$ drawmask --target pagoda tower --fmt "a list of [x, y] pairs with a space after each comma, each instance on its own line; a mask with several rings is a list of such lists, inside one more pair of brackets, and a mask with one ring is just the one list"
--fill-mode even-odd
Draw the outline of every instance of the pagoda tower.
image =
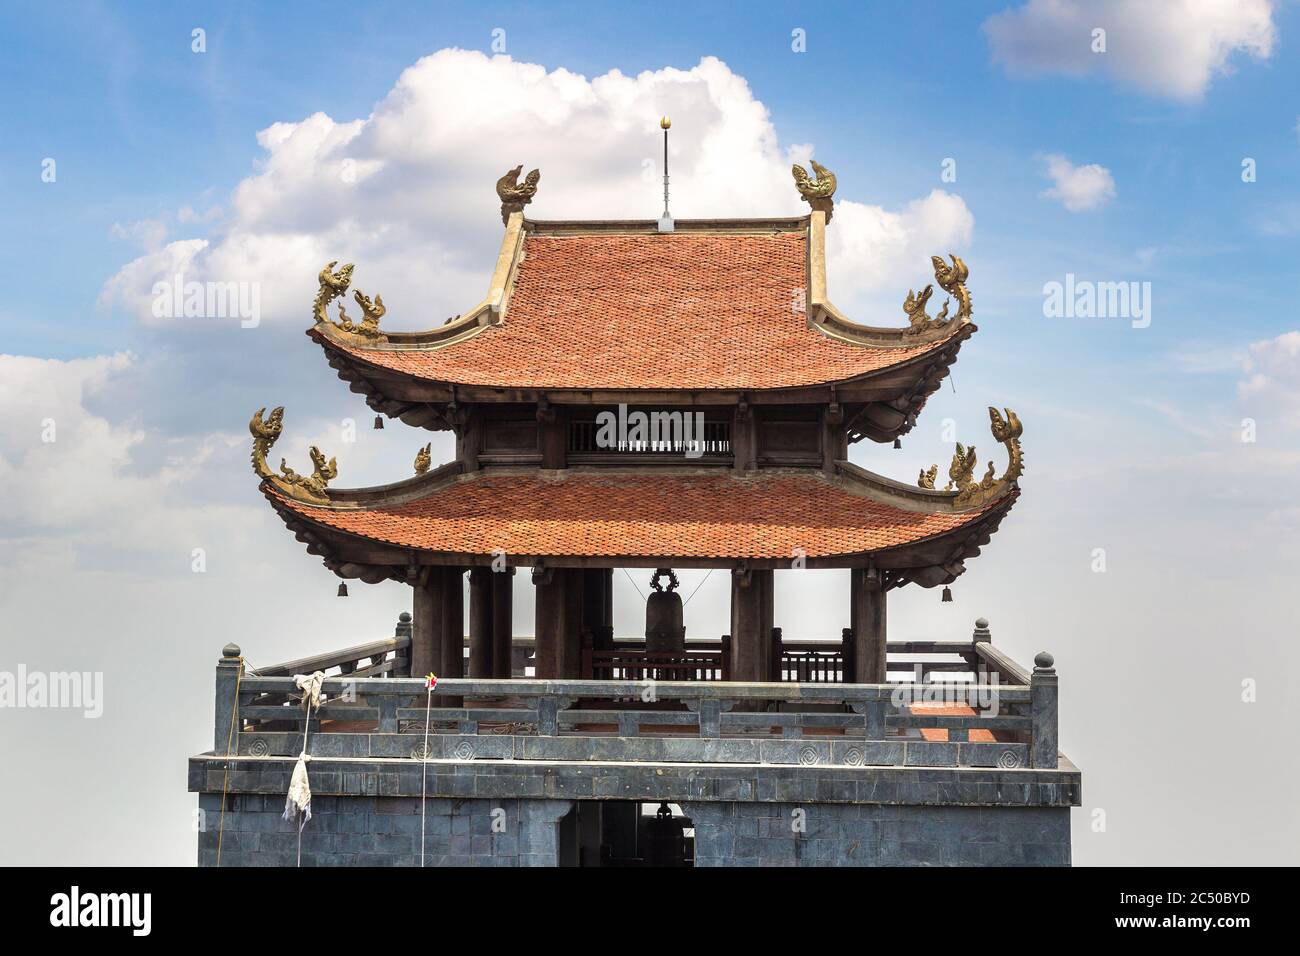
[[262, 493], [291, 530], [342, 579], [406, 581], [413, 588], [412, 672], [463, 676], [461, 575], [470, 572], [470, 677], [510, 677], [511, 582], [506, 570], [527, 567], [537, 588], [536, 676], [579, 678], [584, 648], [609, 648], [613, 568], [721, 568], [731, 571], [732, 629], [726, 663], [730, 680], [777, 680], [782, 650], [773, 644], [773, 573], [791, 566], [852, 569], [843, 677], [863, 684], [886, 680], [886, 600], [895, 588], [946, 586], [961, 574], [1017, 499], [1022, 463], [1018, 417], [989, 408], [993, 437], [1007, 448], [1009, 465], [976, 478], [975, 449], [957, 445], [946, 488], [936, 488], [937, 465], [910, 486], [850, 464], [848, 446], [863, 439], [888, 444], [908, 432], [975, 327], [964, 261], [932, 257], [935, 282], [949, 298], [933, 317], [927, 311], [933, 284], [905, 297], [906, 326], [880, 327], [851, 322], [827, 298], [825, 234], [833, 214], [834, 175], [814, 162], [815, 179], [795, 165], [795, 184], [812, 209], [801, 218], [677, 220], [659, 221], [541, 221], [525, 217], [541, 174], [513, 169], [497, 183], [505, 229], [486, 298], [462, 314], [425, 332], [385, 332], [383, 299], [353, 291], [362, 321], [329, 311], [350, 289], [353, 265], [322, 270], [310, 336], [342, 379], [380, 415], [456, 437], [456, 458], [435, 468], [424, 445], [408, 478], [375, 488], [330, 488], [337, 467], [312, 448], [313, 474], [271, 470], [265, 455], [280, 432], [282, 409], [251, 422]]
[[[336, 489], [337, 463], [313, 446], [310, 473], [267, 463], [283, 427], [283, 407], [252, 416], [253, 466], [267, 501], [301, 543], [345, 582], [403, 581], [412, 588], [411, 613], [401, 613], [393, 637], [253, 670], [232, 642], [216, 662], [213, 748], [190, 759], [188, 784], [214, 827], [199, 833], [200, 865], [738, 866], [1061, 865], [1070, 863], [1070, 809], [1081, 804], [1081, 772], [1058, 751], [1058, 675], [1045, 650], [1026, 669], [995, 645], [982, 617], [969, 639], [887, 640], [887, 595], [899, 587], [946, 588], [987, 542], [1019, 496], [1021, 422], [1011, 410], [989, 409], [991, 432], [1009, 460], [1002, 470], [959, 443], [941, 489], [936, 465], [906, 484], [849, 463], [853, 442], [894, 443], [909, 430], [975, 327], [963, 259], [933, 257], [934, 284], [908, 292], [896, 326], [857, 324], [827, 298], [825, 237], [834, 209], [835, 175], [816, 163], [792, 172], [810, 213], [796, 218], [674, 220], [666, 207], [658, 221], [541, 221], [524, 216], [541, 176], [517, 166], [497, 182], [505, 231], [485, 300], [428, 332], [386, 331], [383, 299], [352, 288], [352, 264], [322, 269], [310, 335], [337, 373], [382, 418], [455, 436], [455, 458], [437, 465], [426, 436], [413, 440], [413, 474], [379, 487]], [[841, 634], [786, 640], [773, 606], [775, 573], [799, 567], [850, 569]], [[730, 571], [731, 633], [688, 638], [675, 567]], [[613, 569], [653, 569], [644, 637], [613, 634]], [[522, 567], [536, 589], [534, 638], [514, 635], [513, 580]], [[931, 313], [936, 285], [948, 299]]]

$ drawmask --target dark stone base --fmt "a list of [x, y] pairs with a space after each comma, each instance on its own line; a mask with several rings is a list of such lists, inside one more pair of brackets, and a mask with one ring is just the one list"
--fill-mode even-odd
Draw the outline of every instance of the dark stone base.
[[693, 802], [682, 807], [695, 826], [695, 866], [1010, 866], [1037, 865], [1069, 866], [1071, 859], [1069, 807], [989, 807]]
[[[570, 801], [554, 800], [429, 799], [425, 802], [425, 866], [557, 866], [560, 861], [559, 820], [571, 809]], [[301, 864], [307, 866], [420, 866], [421, 800], [413, 797], [317, 796], [312, 801], [313, 815], [301, 834]], [[204, 829], [199, 835], [199, 866], [216, 866], [220, 830], [221, 866], [295, 866], [298, 860], [299, 838], [297, 822], [283, 820], [284, 797], [241, 794], [231, 796], [222, 822], [220, 794], [199, 794]]]
[[[696, 866], [887, 866], [1070, 865], [1069, 807], [957, 807], [866, 804], [708, 801], [683, 803], [681, 808], [694, 824]], [[576, 862], [579, 850], [567, 847], [564, 820], [578, 802], [547, 799], [429, 798], [425, 805], [425, 866], [554, 866]], [[313, 799], [313, 816], [302, 832], [301, 861], [303, 866], [420, 866], [420, 798], [322, 795]], [[222, 824], [219, 794], [200, 794], [205, 829], [199, 834], [199, 865], [216, 866], [219, 829], [222, 866], [295, 866], [300, 843], [296, 823], [282, 819], [283, 797], [257, 794], [231, 795]], [[582, 858], [594, 863], [600, 856], [593, 847]]]

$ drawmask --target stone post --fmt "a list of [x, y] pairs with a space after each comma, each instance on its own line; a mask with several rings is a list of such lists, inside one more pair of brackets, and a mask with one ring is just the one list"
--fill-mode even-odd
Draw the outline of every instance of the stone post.
[[972, 666], [977, 680], [987, 676], [987, 664], [985, 660], [978, 652], [976, 645], [982, 643], [991, 644], [991, 634], [988, 620], [981, 617], [976, 620], [972, 636]]
[[1058, 765], [1058, 681], [1052, 656], [1044, 651], [1036, 655], [1030, 682], [1031, 696], [1031, 722], [1030, 765], [1035, 768], [1055, 769]]
[[398, 640], [406, 639], [407, 643], [405, 647], [395, 652], [394, 657], [395, 666], [393, 677], [411, 677], [411, 643], [413, 636], [412, 614], [404, 611], [399, 614], [398, 624], [395, 626], [394, 637]]
[[214, 718], [214, 755], [227, 755], [227, 748], [237, 749], [239, 727], [235, 726], [232, 738], [232, 718], [237, 719], [237, 687], [242, 668], [241, 649], [238, 645], [231, 643], [223, 647], [222, 656], [216, 667]]

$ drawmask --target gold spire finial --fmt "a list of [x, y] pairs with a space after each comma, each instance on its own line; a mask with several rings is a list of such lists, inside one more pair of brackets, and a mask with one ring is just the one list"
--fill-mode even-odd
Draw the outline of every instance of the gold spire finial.
[[671, 125], [671, 119], [666, 115], [661, 118], [660, 123], [661, 128], [665, 130], [670, 129]]

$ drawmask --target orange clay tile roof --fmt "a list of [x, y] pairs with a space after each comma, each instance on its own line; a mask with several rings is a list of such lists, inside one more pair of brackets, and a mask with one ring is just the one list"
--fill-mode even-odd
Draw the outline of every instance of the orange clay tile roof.
[[625, 389], [759, 389], [825, 384], [877, 371], [943, 347], [949, 339], [912, 347], [882, 348], [843, 343], [809, 327], [801, 305], [807, 281], [807, 237], [802, 231], [771, 234], [670, 234], [528, 235], [503, 325], [441, 349], [383, 350], [340, 344], [333, 345], [365, 361], [423, 379], [462, 384], [530, 388]]
[[433, 490], [425, 496], [399, 504], [352, 509], [320, 507], [288, 498], [268, 485], [266, 492], [280, 508], [342, 531], [404, 547], [438, 552], [485, 555], [499, 548], [512, 555], [621, 557], [670, 555], [679, 558], [788, 559], [798, 547], [810, 558], [857, 554], [908, 544], [958, 529], [983, 517], [987, 510], [959, 513], [912, 513], [852, 492], [819, 475], [780, 473], [740, 477], [728, 473], [664, 475], [569, 473], [563, 477], [475, 472]]

